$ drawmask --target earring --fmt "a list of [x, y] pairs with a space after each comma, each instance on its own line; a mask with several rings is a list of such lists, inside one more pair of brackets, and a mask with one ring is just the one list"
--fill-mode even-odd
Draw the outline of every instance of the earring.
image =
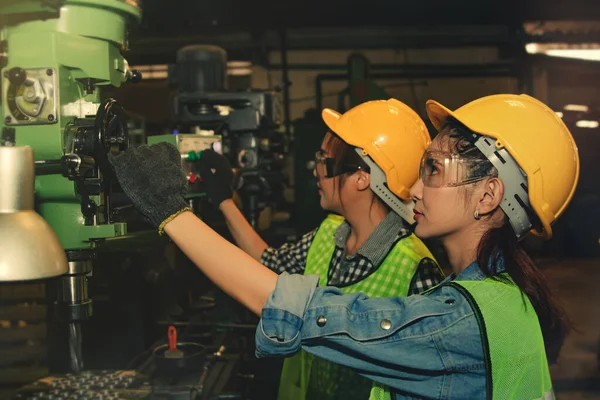
[[479, 220], [480, 219], [480, 215], [478, 210], [477, 209], [474, 213], [474, 218], [475, 220]]

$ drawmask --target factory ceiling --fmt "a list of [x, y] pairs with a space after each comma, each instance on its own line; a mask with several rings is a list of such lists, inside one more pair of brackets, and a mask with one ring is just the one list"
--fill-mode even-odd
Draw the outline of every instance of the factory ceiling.
[[[579, 21], [600, 21], [600, 0], [462, 0], [429, 0], [425, 1], [389, 0], [351, 1], [329, 0], [222, 0], [216, 1], [170, 0], [168, 8], [163, 0], [143, 0], [143, 22], [131, 34], [131, 52], [128, 57], [134, 64], [173, 62], [175, 55], [173, 50], [192, 43], [202, 43], [219, 45], [238, 58], [253, 59], [269, 50], [280, 49], [282, 45], [282, 33], [285, 29], [285, 42], [288, 49], [390, 48], [495, 45], [510, 51], [518, 51], [533, 33], [539, 37], [542, 26], [542, 36], [578, 37], [591, 32], [575, 32]], [[524, 29], [526, 21], [538, 29]], [[552, 29], [552, 23], [562, 22], [558, 29]], [[593, 28], [591, 34], [598, 36]], [[568, 20], [566, 32], [564, 22]]]
[[183, 34], [237, 29], [250, 30], [311, 27], [400, 26], [413, 25], [452, 24], [518, 24], [528, 20], [579, 20], [600, 19], [600, 2], [596, 0], [574, 0], [570, 1], [556, 0], [429, 0], [425, 1], [403, 0], [357, 0], [351, 1], [329, 0], [222, 0], [214, 1], [170, 0], [167, 7], [163, 0], [143, 0], [144, 20], [140, 31], [169, 36]]

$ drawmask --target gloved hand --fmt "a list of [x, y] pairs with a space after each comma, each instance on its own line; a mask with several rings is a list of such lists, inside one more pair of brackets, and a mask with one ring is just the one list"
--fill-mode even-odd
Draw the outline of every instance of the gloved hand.
[[201, 152], [199, 160], [197, 162], [198, 169], [204, 185], [209, 196], [215, 205], [219, 205], [226, 200], [232, 198], [233, 193], [232, 188], [234, 176], [231, 165], [225, 157], [212, 150], [205, 150]]
[[115, 155], [109, 153], [109, 160], [115, 171], [117, 177], [122, 188], [138, 210], [147, 217], [158, 230], [161, 235], [165, 225], [171, 220], [184, 211], [191, 211], [183, 197], [187, 190], [187, 179], [181, 167], [181, 157], [179, 152], [174, 146], [167, 143], [162, 142], [150, 146], [144, 145], [126, 150]]

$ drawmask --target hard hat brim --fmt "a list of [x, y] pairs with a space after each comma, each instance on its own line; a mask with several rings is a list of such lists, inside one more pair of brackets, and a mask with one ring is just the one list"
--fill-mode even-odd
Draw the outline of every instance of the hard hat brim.
[[351, 146], [363, 148], [364, 146], [364, 142], [362, 145], [356, 142], [356, 136], [348, 135], [345, 129], [338, 129], [338, 122], [342, 115], [338, 112], [332, 109], [326, 108], [322, 110], [322, 118], [329, 130], [340, 138], [346, 143]]
[[[338, 112], [332, 109], [326, 108], [322, 110], [322, 118], [325, 123], [332, 132], [341, 137], [339, 133], [336, 131], [336, 127], [337, 123], [342, 115]], [[341, 138], [345, 141], [343, 137]]]
[[426, 110], [431, 122], [435, 128], [439, 131], [443, 128], [447, 121], [448, 117], [452, 117], [464, 124], [452, 111], [438, 102], [433, 100], [428, 100], [426, 103]]

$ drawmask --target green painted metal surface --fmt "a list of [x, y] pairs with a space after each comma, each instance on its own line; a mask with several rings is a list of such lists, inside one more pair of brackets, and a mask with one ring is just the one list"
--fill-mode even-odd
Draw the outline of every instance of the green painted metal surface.
[[[3, 99], [0, 129], [8, 126], [15, 127], [16, 146], [29, 146], [33, 148], [36, 160], [58, 160], [64, 153], [64, 128], [77, 117], [94, 114], [101, 99], [98, 86], [108, 85], [119, 87], [126, 81], [126, 63], [121, 52], [127, 48], [127, 26], [141, 21], [141, 11], [135, 0], [73, 0], [49, 2], [21, 0], [3, 0], [0, 6], [0, 19], [4, 24], [0, 38], [5, 41], [8, 55], [2, 70], [3, 86], [7, 86], [7, 73], [13, 68], [18, 67], [28, 71], [34, 70], [49, 71], [54, 83], [51, 89], [45, 88], [44, 94], [56, 103], [56, 114], [37, 124], [10, 124], [6, 122], [8, 102]], [[93, 246], [91, 239], [113, 237], [126, 234], [126, 225], [122, 223], [86, 225], [81, 209], [80, 197], [75, 188], [75, 183], [62, 175], [38, 175], [35, 182], [37, 211], [44, 217], [56, 232], [65, 249], [85, 248]], [[88, 79], [97, 86], [92, 93], [87, 93], [84, 82]], [[97, 196], [92, 198], [98, 205], [101, 199]]]
[[386, 100], [390, 98], [389, 94], [385, 90], [374, 83], [369, 77], [370, 63], [368, 59], [362, 54], [355, 53], [349, 56], [347, 63], [349, 82], [347, 87], [341, 91], [338, 97], [338, 111], [342, 113], [364, 102], [374, 100]]
[[40, 14], [44, 13], [57, 14], [61, 6], [64, 5], [64, 1], [44, 2], [37, 0], [2, 0], [0, 7], [0, 12], [4, 15], [29, 14]]

